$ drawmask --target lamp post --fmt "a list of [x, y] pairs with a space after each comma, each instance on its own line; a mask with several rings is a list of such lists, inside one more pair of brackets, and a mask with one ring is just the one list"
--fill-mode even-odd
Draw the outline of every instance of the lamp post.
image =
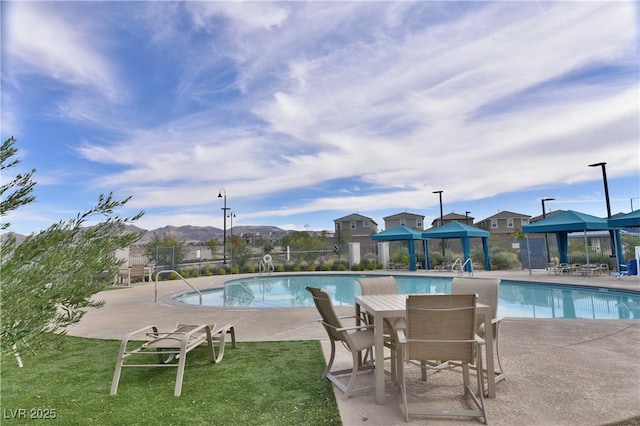
[[465, 224], [468, 225], [469, 213], [472, 213], [469, 211], [465, 211]]
[[[544, 234], [545, 238], [545, 243], [547, 258], [547, 268], [548, 268], [550, 261], [550, 253], [547, 233]], [[546, 217], [545, 202], [547, 201], [551, 201], [556, 200], [553, 198], [543, 198], [542, 200], [541, 198], [542, 210], [542, 214], [544, 220]]]
[[223, 187], [219, 191], [218, 198], [223, 198], [224, 202], [224, 206], [221, 208], [223, 211], [223, 218], [224, 222], [223, 229], [223, 264], [226, 265], [226, 226], [227, 210], [230, 210], [227, 206], [226, 199], [226, 191]]
[[635, 198], [630, 198], [630, 202], [631, 212], [633, 212], [634, 211], [633, 202], [634, 199], [640, 199], [640, 197], [633, 197]]
[[[603, 181], [605, 194], [605, 198], [607, 211], [607, 218], [610, 219], [611, 217], [611, 211], [609, 195], [607, 179], [606, 172], [606, 162], [600, 162], [598, 163], [590, 164], [589, 167], [596, 167], [600, 166], [602, 170]], [[619, 271], [619, 259], [616, 246], [615, 231], [613, 230], [609, 230], [610, 235], [611, 249], [611, 253], [615, 255], [616, 263], [616, 270]]]
[[231, 239], [233, 236], [233, 218], [237, 217], [236, 216], [235, 213], [232, 212], [231, 211], [227, 217], [230, 218], [230, 233]]
[[[439, 194], [440, 214], [440, 222], [439, 226], [443, 226], [443, 212], [442, 195], [443, 191], [441, 190], [437, 190], [439, 191], [433, 191], [434, 194]], [[442, 250], [443, 258], [445, 255], [445, 248], [444, 239], [442, 239]]]

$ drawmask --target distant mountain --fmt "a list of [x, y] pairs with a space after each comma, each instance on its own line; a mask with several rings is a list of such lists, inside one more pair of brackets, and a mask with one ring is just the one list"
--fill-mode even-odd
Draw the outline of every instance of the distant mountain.
[[[171, 226], [167, 226], [151, 230], [146, 230], [133, 225], [126, 225], [125, 229], [130, 232], [144, 232], [143, 236], [135, 245], [143, 245], [149, 243], [155, 235], [162, 238], [165, 235], [169, 235], [178, 240], [187, 243], [192, 243], [205, 242], [212, 239], [223, 241], [224, 230], [216, 227], [201, 227], [188, 225], [179, 227]], [[285, 234], [289, 231], [273, 226], [234, 226], [233, 229], [227, 228], [227, 236], [251, 233], [255, 236], [276, 236]], [[26, 236], [16, 233], [16, 239], [20, 242], [24, 240]], [[2, 239], [6, 238], [7, 233], [1, 235]]]

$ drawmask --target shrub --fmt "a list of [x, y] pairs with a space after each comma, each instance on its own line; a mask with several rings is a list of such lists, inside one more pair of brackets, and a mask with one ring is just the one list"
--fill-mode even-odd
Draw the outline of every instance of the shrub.
[[497, 251], [490, 258], [493, 270], [506, 270], [518, 268], [519, 262], [516, 254], [505, 251]]

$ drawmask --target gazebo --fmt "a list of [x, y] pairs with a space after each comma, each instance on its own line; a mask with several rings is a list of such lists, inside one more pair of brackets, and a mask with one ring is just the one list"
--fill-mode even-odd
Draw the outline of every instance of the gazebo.
[[420, 232], [402, 225], [400, 225], [373, 235], [371, 238], [375, 241], [407, 241], [409, 253], [409, 270], [414, 271], [416, 270], [415, 250], [414, 241], [419, 240], [424, 240]]
[[640, 210], [636, 210], [626, 214], [610, 218], [608, 222], [610, 228], [636, 227], [640, 227]]
[[587, 263], [589, 260], [589, 256], [587, 240], [587, 231], [591, 231], [610, 230], [607, 219], [601, 218], [572, 210], [568, 210], [556, 215], [522, 227], [523, 232], [528, 233], [556, 233], [560, 263], [568, 263], [568, 232], [584, 232], [585, 248]]
[[472, 265], [467, 261], [471, 258], [470, 251], [470, 238], [481, 238], [482, 240], [484, 255], [484, 270], [491, 270], [491, 266], [489, 256], [489, 251], [488, 240], [490, 236], [490, 232], [455, 221], [438, 227], [430, 229], [422, 233], [422, 237], [428, 239], [443, 239], [460, 238], [461, 240], [464, 258], [464, 263], [465, 271], [472, 272]]

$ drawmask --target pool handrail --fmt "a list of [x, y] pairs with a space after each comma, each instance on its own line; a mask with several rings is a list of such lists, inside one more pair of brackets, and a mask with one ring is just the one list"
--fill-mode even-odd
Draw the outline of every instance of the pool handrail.
[[174, 273], [185, 283], [190, 287], [198, 294], [199, 298], [199, 304], [202, 305], [202, 293], [196, 288], [178, 272], [174, 270], [170, 269], [168, 270], [164, 270], [156, 272], [155, 281], [154, 291], [155, 293], [154, 298], [154, 302], [158, 302], [158, 278], [161, 274], [170, 273]]

